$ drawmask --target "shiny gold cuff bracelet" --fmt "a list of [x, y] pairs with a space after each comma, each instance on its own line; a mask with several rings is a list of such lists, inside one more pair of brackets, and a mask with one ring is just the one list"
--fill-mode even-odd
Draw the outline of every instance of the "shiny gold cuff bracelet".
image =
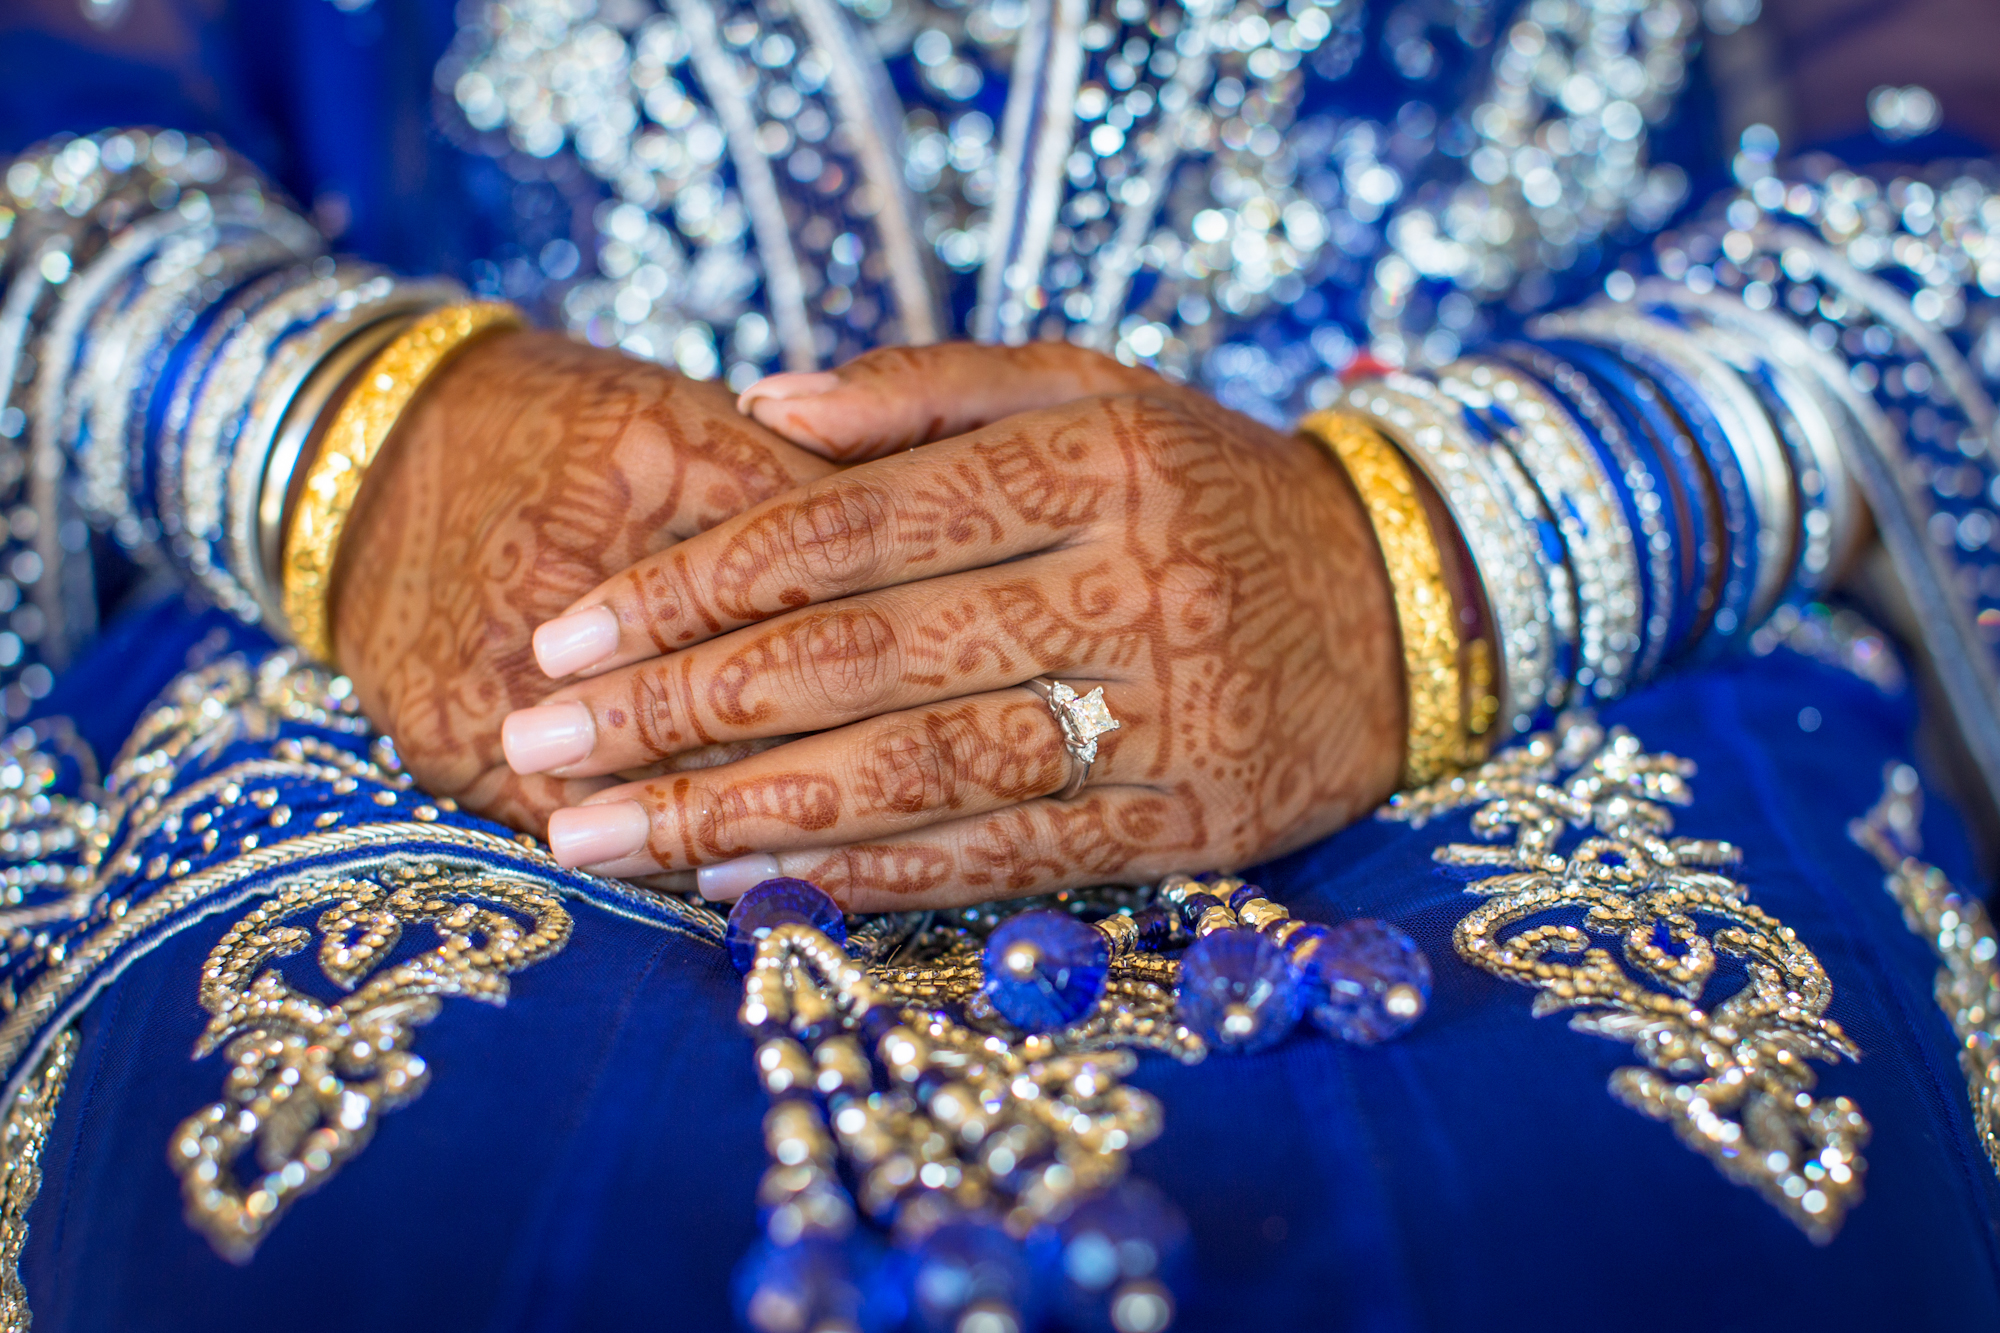
[[283, 605], [293, 636], [302, 648], [322, 661], [333, 661], [330, 591], [341, 536], [367, 471], [410, 402], [451, 357], [482, 332], [522, 326], [524, 318], [513, 305], [494, 302], [469, 302], [440, 308], [414, 321], [374, 357], [338, 408], [312, 462], [286, 533], [283, 566]]
[[1465, 749], [1456, 608], [1445, 579], [1440, 551], [1408, 466], [1394, 445], [1361, 418], [1338, 412], [1319, 412], [1300, 422], [1300, 429], [1328, 449], [1344, 467], [1369, 515], [1391, 583], [1408, 683], [1408, 740], [1403, 782], [1409, 786], [1423, 785], [1463, 766]]

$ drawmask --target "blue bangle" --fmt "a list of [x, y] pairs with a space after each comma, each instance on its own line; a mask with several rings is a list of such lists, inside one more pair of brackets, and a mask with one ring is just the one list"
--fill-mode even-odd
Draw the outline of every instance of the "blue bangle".
[[1649, 457], [1672, 507], [1677, 579], [1666, 644], [1659, 655], [1663, 666], [1682, 654], [1705, 631], [1718, 605], [1726, 575], [1724, 556], [1728, 541], [1718, 496], [1693, 438], [1658, 385], [1633, 364], [1596, 345], [1563, 339], [1542, 339], [1538, 344], [1568, 359], [1592, 377], [1612, 409], [1623, 420], [1641, 452]]
[[1754, 627], [1751, 620], [1757, 606], [1760, 578], [1762, 517], [1726, 428], [1679, 360], [1642, 341], [1655, 329], [1664, 338], [1686, 335], [1626, 310], [1592, 309], [1546, 317], [1530, 331], [1568, 334], [1609, 346], [1662, 389], [1665, 400], [1696, 443], [1724, 519], [1723, 585], [1707, 631], [1690, 649], [1699, 655], [1744, 641]]
[[1630, 678], [1636, 683], [1654, 675], [1666, 650], [1679, 592], [1681, 555], [1677, 517], [1656, 461], [1585, 370], [1547, 349], [1529, 343], [1511, 343], [1495, 351], [1531, 375], [1569, 409], [1600, 456], [1636, 544], [1641, 570], [1640, 640]]

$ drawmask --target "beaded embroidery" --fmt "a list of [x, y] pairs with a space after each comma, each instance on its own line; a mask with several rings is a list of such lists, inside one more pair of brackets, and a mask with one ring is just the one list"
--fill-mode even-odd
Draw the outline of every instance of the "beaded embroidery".
[[[1569, 1011], [1574, 1030], [1630, 1043], [1645, 1064], [1615, 1070], [1608, 1086], [1618, 1101], [1673, 1126], [1680, 1138], [1735, 1182], [1755, 1188], [1815, 1242], [1826, 1243], [1861, 1196], [1869, 1123], [1847, 1097], [1817, 1098], [1810, 1061], [1856, 1060], [1859, 1053], [1826, 1011], [1833, 993], [1822, 965], [1790, 928], [1747, 900], [1747, 889], [1724, 872], [1741, 856], [1726, 842], [1675, 837], [1668, 806], [1688, 804], [1693, 764], [1669, 754], [1649, 754], [1631, 734], [1570, 713], [1550, 732], [1538, 734], [1468, 774], [1396, 797], [1382, 816], [1416, 825], [1473, 806], [1472, 829], [1493, 842], [1445, 845], [1433, 854], [1441, 864], [1498, 872], [1467, 886], [1485, 901], [1457, 923], [1453, 947], [1467, 964], [1537, 990], [1535, 1016]], [[1741, 960], [1747, 980], [1733, 995], [1704, 1003], [1719, 956]], [[1586, 833], [1565, 855], [1557, 846], [1568, 828]], [[1622, 961], [1596, 938], [1620, 938]], [[1560, 911], [1574, 920], [1525, 924]]]
[[1850, 836], [1878, 859], [1886, 873], [1884, 888], [1902, 908], [1908, 929], [1927, 941], [1942, 965], [1935, 979], [1935, 997], [1960, 1043], [1958, 1060], [1966, 1081], [1976, 1134], [1996, 1172], [2000, 1174], [2000, 961], [2000, 939], [1979, 897], [1961, 892], [1939, 868], [1919, 860], [1922, 793], [1915, 769], [1892, 763], [1885, 774], [1883, 794], [1874, 807], [1850, 825]]
[[[195, 1050], [197, 1058], [225, 1049], [230, 1065], [224, 1096], [187, 1119], [175, 1133], [169, 1157], [182, 1183], [189, 1221], [228, 1257], [243, 1262], [294, 1201], [322, 1184], [370, 1141], [381, 1115], [418, 1097], [429, 1079], [426, 1063], [410, 1049], [415, 1030], [438, 1016], [444, 995], [504, 1005], [509, 975], [561, 951], [571, 931], [571, 918], [548, 889], [528, 882], [430, 867], [389, 869], [375, 881], [311, 876], [281, 891], [232, 927], [211, 952], [200, 989], [201, 1003], [213, 1015]], [[347, 995], [330, 1005], [291, 985], [273, 964], [308, 947], [314, 931], [284, 923], [317, 908], [319, 970]], [[434, 949], [371, 975], [411, 927], [429, 926], [442, 940]], [[254, 1158], [256, 1174], [239, 1177], [237, 1160]]]
[[17, 1264], [28, 1236], [27, 1217], [42, 1184], [41, 1154], [73, 1062], [77, 1039], [74, 1029], [66, 1029], [50, 1048], [24, 1086], [11, 1098], [0, 1134], [0, 1333], [25, 1333], [33, 1320]]

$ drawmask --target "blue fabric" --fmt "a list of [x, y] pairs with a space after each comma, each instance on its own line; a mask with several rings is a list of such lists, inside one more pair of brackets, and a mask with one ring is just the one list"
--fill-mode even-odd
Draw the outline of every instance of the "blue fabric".
[[[1739, 842], [1751, 900], [1783, 919], [1818, 953], [1836, 986], [1832, 1012], [1865, 1054], [1822, 1075], [1821, 1093], [1853, 1097], [1874, 1124], [1867, 1195], [1832, 1245], [1817, 1249], [1768, 1205], [1605, 1092], [1629, 1049], [1529, 1015], [1531, 994], [1460, 962], [1449, 933], [1475, 901], [1430, 850], [1468, 835], [1462, 815], [1419, 829], [1372, 820], [1268, 868], [1262, 880], [1309, 920], [1380, 915], [1412, 931], [1437, 969], [1433, 1009], [1410, 1035], [1379, 1049], [1346, 1048], [1304, 1028], [1275, 1050], [1186, 1067], [1148, 1056], [1135, 1080], [1162, 1098], [1167, 1131], [1134, 1162], [1191, 1215], [1198, 1280], [1178, 1326], [1184, 1330], [1514, 1327], [1532, 1323], [1522, 1284], [1551, 1283], [1548, 1308], [1609, 1312], [1618, 1328], [1750, 1327], [1781, 1317], [1803, 1328], [1990, 1327], [2000, 1320], [1999, 1187], [1972, 1134], [1952, 1037], [1929, 991], [1936, 964], [1882, 889], [1880, 872], [1843, 829], [1877, 797], [1883, 763], [1908, 758], [1912, 707], [1840, 671], [1784, 653], [1671, 678], [1605, 715], [1701, 766], [1678, 832]], [[189, 1058], [206, 1017], [195, 1000], [201, 964], [237, 910], [200, 920], [139, 959], [82, 1014], [79, 1057], [48, 1145], [23, 1270], [39, 1330], [197, 1330], [251, 1311], [306, 1329], [724, 1329], [728, 1271], [753, 1240], [763, 1100], [734, 1017], [740, 986], [721, 946], [580, 895], [569, 902], [577, 930], [565, 951], [516, 975], [504, 1010], [456, 998], [415, 1039], [433, 1083], [320, 1191], [296, 1205], [247, 1267], [227, 1264], [185, 1223], [165, 1148], [177, 1123], [219, 1095], [222, 1058]], [[165, 607], [119, 631], [64, 684], [118, 680], [132, 694], [225, 645], [220, 622]], [[1968, 861], [1950, 813], [1930, 811], [1925, 853], [1962, 878]], [[330, 998], [308, 960], [291, 959], [288, 980]], [[1803, 732], [1805, 706], [1825, 722]]]
[[[1504, 1328], [1591, 1321], [1622, 1329], [2000, 1328], [2000, 1188], [1972, 1133], [1953, 1037], [1930, 992], [1937, 964], [1883, 891], [1881, 873], [1844, 830], [1877, 796], [1883, 764], [1910, 757], [1911, 706], [1836, 670], [1781, 654], [1702, 667], [1607, 710], [1607, 718], [1701, 765], [1680, 832], [1738, 842], [1752, 899], [1801, 933], [1832, 975], [1835, 1017], [1865, 1054], [1822, 1075], [1821, 1090], [1854, 1098], [1873, 1123], [1867, 1198], [1824, 1250], [1604, 1087], [1629, 1050], [1529, 1013], [1532, 994], [1461, 963], [1449, 935], [1474, 900], [1429, 854], [1466, 834], [1464, 815], [1423, 829], [1370, 821], [1272, 866], [1264, 880], [1308, 920], [1380, 915], [1412, 932], [1437, 971], [1432, 1012], [1401, 1042], [1358, 1051], [1303, 1031], [1272, 1051], [1187, 1067], [1148, 1057], [1135, 1080], [1163, 1099], [1166, 1131], [1134, 1164], [1189, 1212], [1198, 1278], [1177, 1327], [1187, 1330]], [[203, 961], [241, 908], [189, 919], [115, 978], [81, 1014], [78, 1058], [45, 1151], [22, 1270], [40, 1333], [211, 1329], [253, 1320], [296, 1330], [723, 1329], [729, 1271], [753, 1240], [764, 1106], [734, 1014], [739, 986], [721, 948], [628, 897], [571, 884], [575, 934], [564, 952], [515, 976], [505, 1009], [455, 999], [415, 1038], [433, 1082], [414, 1104], [384, 1116], [372, 1143], [280, 1223], [250, 1265], [228, 1264], [185, 1222], [166, 1147], [176, 1125], [220, 1094], [224, 1059], [190, 1057], [206, 1018], [195, 997]], [[450, 0], [385, 0], [351, 15], [322, 0], [257, 0], [218, 8], [159, 4], [188, 39], [115, 55], [83, 29], [61, 36], [28, 11], [0, 12], [0, 150], [62, 131], [141, 121], [215, 133], [268, 167], [299, 200], [348, 219], [339, 245], [412, 272], [450, 271], [495, 290], [503, 266], [540, 245], [532, 219], [571, 208], [552, 184], [509, 180], [489, 159], [458, 153], [431, 122], [431, 71], [452, 33]], [[219, 616], [167, 600], [117, 620], [48, 698], [107, 759], [175, 672], [260, 643]], [[1695, 95], [1654, 145], [1701, 184], [1721, 181], [1708, 101]], [[1412, 91], [1385, 72], [1372, 29], [1350, 105], [1385, 115]], [[1925, 853], [1966, 884], [1971, 870], [1950, 811], [1932, 806]], [[1306, 309], [1273, 316], [1260, 336], [1277, 352], [1300, 350]], [[290, 959], [291, 984], [329, 995], [308, 959]]]

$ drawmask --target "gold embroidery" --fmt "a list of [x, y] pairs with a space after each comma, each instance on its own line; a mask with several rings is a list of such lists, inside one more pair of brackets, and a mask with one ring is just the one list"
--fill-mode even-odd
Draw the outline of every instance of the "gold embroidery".
[[[79, 831], [69, 839], [79, 866], [62, 870], [70, 897], [38, 910], [41, 916], [78, 920], [89, 935], [38, 945], [48, 966], [19, 992], [0, 993], [0, 1070], [34, 1054], [30, 1045], [118, 952], [203, 899], [226, 895], [249, 878], [311, 860], [348, 855], [366, 858], [373, 866], [413, 846], [432, 856], [459, 850], [515, 863], [524, 873], [565, 873], [533, 839], [412, 819], [362, 823], [245, 845], [239, 855], [201, 869], [159, 858], [157, 884], [123, 884], [146, 870], [135, 850], [156, 834], [184, 829], [212, 840], [217, 812], [246, 801], [257, 805], [260, 784], [282, 780], [321, 784], [337, 797], [352, 796], [365, 783], [403, 790], [412, 787], [386, 738], [376, 738], [366, 759], [317, 737], [277, 737], [285, 721], [361, 737], [368, 732], [345, 679], [300, 663], [293, 652], [274, 652], [253, 663], [235, 655], [177, 677], [137, 727], [105, 779], [98, 801], [58, 802], [40, 792], [53, 775], [53, 761], [32, 747], [0, 754], [0, 791], [13, 762], [36, 787], [22, 792], [63, 810]], [[272, 756], [236, 762], [183, 787], [175, 782], [183, 765], [240, 739], [270, 739]], [[719, 941], [720, 918], [664, 894], [646, 900], [694, 935]], [[0, 806], [0, 860], [6, 860], [9, 834], [23, 850], [37, 827], [10, 822], [8, 807]], [[29, 923], [0, 911], [0, 932]], [[109, 899], [112, 887], [127, 888], [126, 897]], [[16, 816], [35, 807], [24, 799]]]
[[74, 1059], [77, 1037], [73, 1029], [66, 1029], [52, 1044], [9, 1105], [0, 1134], [0, 1333], [25, 1333], [33, 1319], [17, 1266], [27, 1238], [27, 1217], [42, 1184], [41, 1155]]
[[[906, 1006], [893, 978], [879, 983], [821, 933], [801, 924], [786, 924], [763, 941], [745, 985], [740, 1020], [752, 1032], [791, 1032], [762, 1038], [755, 1057], [760, 1080], [775, 1100], [807, 1083], [827, 1095], [832, 1130], [815, 1102], [792, 1099], [775, 1103], [764, 1127], [774, 1164], [765, 1176], [758, 1201], [772, 1211], [766, 1233], [781, 1244], [808, 1232], [839, 1233], [849, 1220], [846, 1203], [834, 1186], [835, 1146], [853, 1168], [858, 1206], [880, 1219], [909, 1197], [950, 1198], [959, 1209], [991, 1210], [1017, 1237], [1061, 1214], [1073, 1202], [1122, 1176], [1130, 1151], [1158, 1137], [1162, 1120], [1156, 1099], [1123, 1083], [1138, 1063], [1122, 1038], [1084, 1023], [1081, 1032], [1030, 1035], [1012, 1040], [952, 1021], [941, 1012]], [[841, 1016], [855, 1020], [886, 1007], [901, 1017], [876, 1040], [874, 1052], [890, 1077], [879, 1089], [860, 1039], [842, 1032]], [[944, 976], [917, 983], [902, 977], [925, 995], [929, 986], [957, 986]]]
[[[1535, 1016], [1571, 1010], [1574, 1030], [1630, 1043], [1646, 1064], [1614, 1071], [1609, 1090], [1628, 1106], [1673, 1125], [1681, 1140], [1738, 1183], [1754, 1187], [1817, 1243], [1829, 1240], [1861, 1196], [1868, 1123], [1848, 1098], [1816, 1099], [1810, 1059], [1834, 1063], [1859, 1054], [1826, 1011], [1833, 992], [1821, 964], [1788, 927], [1746, 900], [1746, 888], [1721, 871], [1741, 858], [1728, 843], [1673, 837], [1669, 805], [1687, 805], [1692, 764], [1668, 754], [1647, 754], [1632, 735], [1575, 714], [1470, 773], [1396, 798], [1383, 815], [1414, 824], [1471, 805], [1475, 833], [1497, 840], [1513, 830], [1511, 845], [1453, 844], [1434, 853], [1441, 863], [1501, 871], [1467, 887], [1486, 900], [1457, 923], [1453, 944], [1463, 960], [1500, 978], [1536, 988]], [[1713, 1006], [1702, 1001], [1720, 956], [1740, 960], [1746, 984]], [[1566, 856], [1557, 849], [1567, 827], [1589, 832]], [[1618, 937], [1622, 962], [1593, 937]], [[1526, 923], [1560, 912], [1570, 919]]]
[[1850, 824], [1850, 836], [1876, 857], [1886, 872], [1885, 888], [1902, 908], [1908, 929], [1926, 940], [1942, 964], [1935, 981], [1935, 996], [1960, 1043], [1959, 1063], [1967, 1084], [1975, 1130], [1992, 1165], [2000, 1173], [2000, 960], [2000, 940], [1980, 899], [1960, 892], [1939, 868], [1919, 860], [1922, 793], [1915, 770], [1905, 765], [1891, 765], [1886, 773], [1883, 796], [1867, 814]]
[[[425, 1062], [410, 1049], [415, 1030], [438, 1016], [441, 996], [462, 996], [501, 1005], [508, 994], [507, 976], [559, 952], [567, 942], [572, 920], [552, 893], [527, 881], [428, 868], [383, 871], [382, 880], [318, 879], [286, 887], [230, 929], [212, 951], [202, 977], [200, 1000], [213, 1016], [196, 1049], [199, 1058], [225, 1045], [230, 1064], [225, 1097], [187, 1119], [175, 1133], [169, 1158], [181, 1179], [189, 1220], [227, 1257], [244, 1262], [293, 1202], [322, 1184], [370, 1140], [379, 1116], [419, 1096], [429, 1076]], [[329, 1005], [292, 986], [271, 963], [307, 948], [312, 932], [284, 922], [319, 908], [317, 961], [326, 978], [350, 994]], [[428, 924], [443, 938], [436, 948], [377, 972], [408, 928]], [[245, 1156], [254, 1159], [256, 1175], [239, 1180], [236, 1166]]]

